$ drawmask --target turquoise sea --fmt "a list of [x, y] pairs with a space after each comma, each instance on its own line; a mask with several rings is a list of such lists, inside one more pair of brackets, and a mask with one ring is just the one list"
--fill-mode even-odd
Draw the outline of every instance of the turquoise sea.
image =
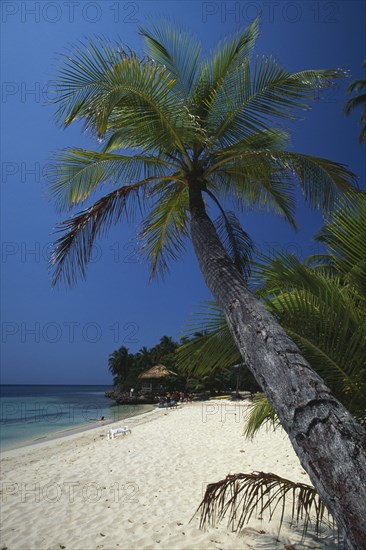
[[104, 416], [106, 422], [118, 421], [151, 409], [151, 405], [116, 405], [114, 401], [105, 397], [105, 392], [114, 389], [110, 386], [72, 385], [0, 385], [0, 449], [3, 451], [44, 440], [51, 436], [56, 436], [70, 433], [74, 430], [93, 427], [101, 425], [100, 418]]

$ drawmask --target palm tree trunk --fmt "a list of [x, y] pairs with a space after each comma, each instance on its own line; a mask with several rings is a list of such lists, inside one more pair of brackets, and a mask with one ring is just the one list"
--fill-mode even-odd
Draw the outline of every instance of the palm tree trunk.
[[322, 379], [313, 371], [298, 349], [275, 319], [251, 293], [221, 244], [213, 224], [206, 213], [201, 191], [192, 183], [190, 190], [191, 235], [194, 247], [204, 279], [211, 292], [225, 314], [228, 325], [243, 358], [275, 410], [303, 466], [324, 503], [335, 519], [350, 549], [355, 550], [365, 549], [366, 533], [365, 509], [366, 503], [366, 432], [343, 406], [332, 395]]

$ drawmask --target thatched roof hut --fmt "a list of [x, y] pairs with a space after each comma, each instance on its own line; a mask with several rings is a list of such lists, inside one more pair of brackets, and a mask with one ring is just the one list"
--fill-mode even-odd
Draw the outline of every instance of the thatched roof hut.
[[178, 376], [173, 372], [168, 369], [163, 365], [159, 364], [142, 373], [138, 377], [141, 382], [141, 393], [146, 394], [160, 394], [165, 391], [163, 379], [172, 376]]
[[168, 369], [163, 365], [159, 364], [155, 366], [146, 371], [139, 375], [138, 379], [142, 380], [155, 379], [159, 379], [164, 378], [170, 376], [178, 376], [173, 372]]

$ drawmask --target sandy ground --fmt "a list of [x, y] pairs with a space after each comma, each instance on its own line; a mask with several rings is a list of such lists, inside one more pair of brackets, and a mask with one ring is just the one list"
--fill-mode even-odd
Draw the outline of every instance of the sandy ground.
[[275, 473], [295, 481], [309, 482], [283, 430], [268, 432], [264, 429], [250, 442], [242, 434], [246, 405], [221, 401], [188, 404], [164, 414], [164, 410], [159, 409], [126, 422], [132, 430], [132, 434], [108, 440], [106, 426], [63, 438], [6, 452], [1, 455], [1, 549], [16, 550], [66, 549], [71, 550], [118, 549], [200, 550], [211, 549], [276, 549], [292, 545], [296, 548], [338, 548], [336, 542], [328, 533], [318, 542], [311, 533], [301, 541], [301, 529], [290, 528], [286, 520], [278, 537], [278, 522], [253, 519], [240, 535], [229, 530], [225, 522], [204, 531], [198, 528], [198, 516], [190, 521], [201, 500], [207, 483], [222, 479], [229, 473], [260, 471]]

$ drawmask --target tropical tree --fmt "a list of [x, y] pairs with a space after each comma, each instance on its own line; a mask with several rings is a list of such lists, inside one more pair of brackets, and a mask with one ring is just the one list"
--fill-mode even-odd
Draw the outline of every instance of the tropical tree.
[[175, 352], [179, 344], [171, 338], [173, 337], [163, 336], [158, 344], [152, 349], [154, 359], [154, 363], [162, 363], [169, 369], [174, 369], [175, 363]]
[[113, 374], [113, 383], [118, 386], [122, 385], [125, 381], [130, 369], [133, 364], [133, 355], [131, 355], [126, 347], [123, 346], [111, 353], [108, 360], [109, 367], [109, 371]]
[[[135, 387], [139, 385], [139, 375], [153, 366], [160, 362], [170, 369], [174, 371], [175, 363], [175, 351], [178, 347], [178, 343], [171, 338], [173, 337], [163, 336], [158, 344], [149, 349], [145, 345], [135, 354], [130, 353], [128, 349], [123, 346], [113, 352], [109, 357], [109, 369], [112, 373], [114, 386], [121, 390], [128, 391], [131, 387]], [[185, 382], [179, 377], [174, 377], [173, 384], [183, 387]]]
[[153, 363], [150, 351], [146, 346], [144, 346], [138, 351], [136, 359], [138, 363], [142, 365], [147, 370], [148, 368], [153, 366]]
[[84, 129], [101, 141], [101, 151], [68, 148], [57, 155], [51, 191], [58, 206], [65, 210], [84, 203], [99, 188], [108, 183], [113, 188], [90, 206], [61, 224], [52, 259], [54, 280], [74, 283], [78, 275], [84, 277], [95, 239], [117, 222], [134, 220], [136, 208], [150, 208], [143, 223], [144, 253], [151, 263], [152, 276], [166, 271], [170, 260], [176, 259], [185, 247], [185, 238], [190, 234], [203, 276], [216, 301], [223, 310], [240, 352], [274, 407], [314, 485], [344, 531], [351, 547], [360, 548], [366, 537], [362, 503], [365, 499], [366, 458], [362, 452], [365, 439], [364, 431], [330, 392], [274, 318], [248, 289], [238, 268], [228, 255], [208, 213], [209, 202], [221, 210], [229, 240], [235, 248], [232, 224], [221, 203], [230, 197], [238, 206], [265, 207], [283, 216], [294, 226], [295, 192], [297, 182], [310, 206], [328, 209], [339, 192], [352, 191], [354, 176], [342, 164], [287, 150], [288, 133], [276, 126], [278, 120], [293, 120], [298, 110], [308, 108], [316, 90], [323, 90], [344, 73], [338, 69], [308, 70], [293, 74], [284, 69], [271, 57], [257, 57], [252, 63], [251, 56], [258, 33], [258, 20], [248, 28], [223, 41], [210, 56], [201, 59], [201, 44], [191, 35], [165, 24], [140, 31], [146, 43], [146, 55], [142, 57], [118, 44], [90, 41], [66, 55], [56, 77], [57, 119], [65, 127], [76, 121], [84, 122]]
[[[363, 110], [359, 123], [363, 125], [359, 137], [359, 142], [360, 144], [364, 142], [366, 138], [366, 79], [359, 79], [352, 82], [347, 89], [347, 93], [359, 92], [363, 92], [347, 101], [344, 110], [345, 114], [348, 115], [356, 108], [360, 107], [364, 109]], [[363, 63], [363, 67], [366, 68], [366, 59]]]

